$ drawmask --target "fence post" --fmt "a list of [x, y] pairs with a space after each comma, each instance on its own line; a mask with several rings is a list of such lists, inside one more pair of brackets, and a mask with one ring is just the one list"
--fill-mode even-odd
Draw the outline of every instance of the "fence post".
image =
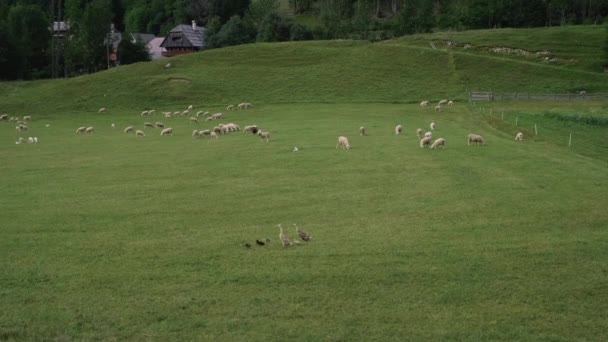
[[535, 135], [537, 135], [537, 126], [535, 123], [534, 127], [535, 131]]

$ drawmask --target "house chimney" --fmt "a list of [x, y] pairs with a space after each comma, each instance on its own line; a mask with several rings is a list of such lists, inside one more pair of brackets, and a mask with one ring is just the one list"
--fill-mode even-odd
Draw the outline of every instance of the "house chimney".
[[192, 20], [192, 28], [195, 32], [197, 29], [197, 25], [195, 20]]

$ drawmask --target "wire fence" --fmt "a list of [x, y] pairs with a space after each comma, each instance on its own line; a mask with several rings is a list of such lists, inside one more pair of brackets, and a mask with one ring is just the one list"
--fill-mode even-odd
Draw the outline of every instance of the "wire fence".
[[585, 100], [604, 99], [608, 99], [608, 93], [589, 93], [583, 92], [575, 94], [543, 94], [524, 92], [526, 93], [506, 93], [484, 92], [469, 92], [469, 101], [484, 101], [507, 100]]

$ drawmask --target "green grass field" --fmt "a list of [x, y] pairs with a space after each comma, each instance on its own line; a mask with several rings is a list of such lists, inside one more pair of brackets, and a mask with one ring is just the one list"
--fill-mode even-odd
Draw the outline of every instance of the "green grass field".
[[[34, 116], [28, 132], [17, 134], [14, 122], [0, 122], [0, 189], [0, 340], [197, 340], [240, 341], [263, 340], [503, 340], [600, 341], [605, 338], [608, 270], [608, 134], [606, 101], [465, 103], [465, 92], [475, 84], [499, 84], [495, 77], [484, 72], [497, 65], [505, 68], [503, 90], [527, 84], [530, 90], [564, 90], [581, 83], [599, 91], [607, 91], [606, 75], [569, 67], [556, 67], [475, 54], [434, 50], [408, 42], [363, 43], [346, 41], [251, 45], [217, 50], [172, 59], [173, 68], [164, 69], [166, 61], [123, 67], [85, 77], [55, 81], [0, 83], [2, 113]], [[141, 118], [139, 112], [152, 107], [158, 112], [183, 110], [191, 104], [198, 110], [223, 111], [223, 123], [256, 124], [273, 134], [269, 143], [238, 131], [215, 140], [191, 138], [193, 128], [211, 128], [216, 122], [189, 123], [188, 117]], [[442, 150], [420, 149], [414, 131], [418, 126], [426, 130], [432, 120], [438, 124], [433, 137], [445, 137], [448, 146]], [[294, 238], [293, 222], [313, 235], [313, 241], [284, 249], [277, 239], [280, 222]], [[174, 136], [160, 137], [158, 129], [147, 129], [143, 139], [121, 132], [129, 124], [143, 130], [143, 121], [162, 121], [175, 130]], [[456, 105], [439, 113], [416, 105], [421, 99], [456, 98]], [[487, 146], [467, 146], [466, 135], [472, 131], [485, 137]], [[225, 111], [225, 105], [245, 101], [255, 102], [252, 110]], [[559, 120], [555, 115], [594, 117], [598, 124]], [[339, 134], [349, 136], [353, 148], [347, 151], [334, 148]], [[39, 144], [14, 144], [18, 137], [37, 136]], [[94, 135], [75, 135], [78, 126], [95, 126]], [[254, 242], [262, 237], [271, 239], [270, 246], [258, 247]], [[396, 123], [405, 126], [401, 137], [392, 133]], [[524, 143], [512, 140], [517, 131], [525, 132]], [[367, 128], [368, 136], [358, 136], [359, 125]]]

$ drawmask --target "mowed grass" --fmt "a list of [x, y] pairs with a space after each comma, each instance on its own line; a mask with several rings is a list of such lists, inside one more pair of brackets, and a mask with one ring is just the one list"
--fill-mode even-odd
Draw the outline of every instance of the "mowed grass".
[[[524, 143], [513, 142], [515, 127], [511, 115], [525, 111], [532, 120], [557, 106], [548, 102], [504, 103], [490, 110], [458, 103], [440, 114], [414, 105], [378, 103], [332, 104], [259, 104], [252, 110], [225, 112], [224, 123], [256, 124], [273, 134], [269, 143], [239, 132], [215, 140], [191, 138], [192, 128], [211, 127], [211, 123], [190, 124], [187, 118], [142, 118], [128, 106], [104, 113], [50, 109], [35, 118], [26, 136], [39, 136], [39, 144], [14, 145], [17, 136], [12, 123], [0, 122], [1, 187], [0, 206], [0, 340], [404, 340], [602, 340], [607, 330], [608, 238], [606, 128], [545, 121], [538, 137], [529, 135], [529, 121]], [[314, 235], [311, 242], [285, 249], [278, 243], [278, 222], [294, 237], [293, 222]], [[414, 132], [418, 126], [426, 130], [432, 120], [438, 124], [433, 136], [447, 139], [445, 150], [420, 149]], [[161, 137], [157, 129], [149, 129], [144, 139], [121, 133], [124, 127], [159, 120], [175, 129], [175, 136]], [[558, 111], [605, 115], [605, 103], [561, 103]], [[560, 140], [565, 131], [585, 131], [587, 144], [567, 147]], [[466, 146], [467, 133], [481, 133], [489, 143], [484, 147]], [[258, 238], [271, 238], [270, 246], [245, 248], [240, 245]], [[352, 150], [335, 149], [338, 134], [350, 137]], [[93, 135], [75, 135], [77, 126], [96, 126]], [[188, 103], [155, 107], [156, 111], [185, 109]], [[392, 133], [396, 123], [405, 126], [401, 137]], [[357, 136], [359, 126], [366, 126], [369, 136]], [[222, 111], [221, 107], [196, 107], [200, 110]], [[497, 117], [498, 110], [507, 112], [506, 122]], [[544, 136], [545, 129], [557, 133]]]

